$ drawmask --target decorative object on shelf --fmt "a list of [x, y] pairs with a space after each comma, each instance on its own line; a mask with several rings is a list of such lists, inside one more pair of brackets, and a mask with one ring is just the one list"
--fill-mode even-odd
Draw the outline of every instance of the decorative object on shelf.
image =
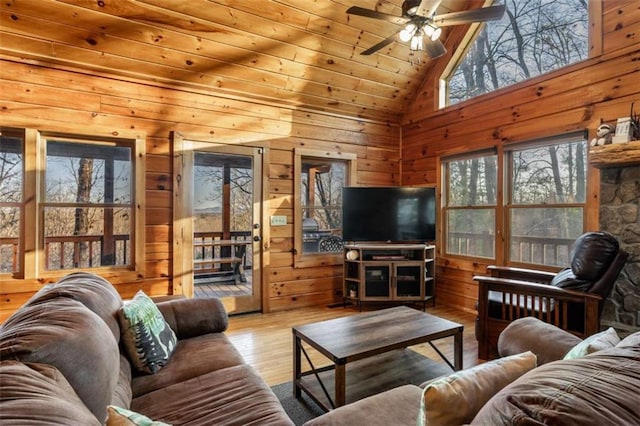
[[611, 144], [615, 130], [611, 125], [604, 123], [597, 127], [596, 137], [592, 139], [590, 145], [593, 146], [597, 146]]
[[357, 260], [359, 256], [358, 251], [356, 250], [348, 250], [346, 254], [346, 258], [349, 260]]

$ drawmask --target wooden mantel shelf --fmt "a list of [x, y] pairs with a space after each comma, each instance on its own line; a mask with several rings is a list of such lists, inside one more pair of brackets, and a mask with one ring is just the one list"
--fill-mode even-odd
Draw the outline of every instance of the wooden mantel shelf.
[[640, 166], [640, 141], [632, 141], [627, 143], [613, 144], [591, 147], [590, 149], [589, 162], [591, 166], [599, 168], [621, 167], [636, 166]]

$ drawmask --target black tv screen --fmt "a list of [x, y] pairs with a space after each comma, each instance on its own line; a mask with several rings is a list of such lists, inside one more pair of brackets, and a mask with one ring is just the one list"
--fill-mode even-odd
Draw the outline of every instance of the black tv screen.
[[343, 238], [344, 242], [357, 241], [384, 242], [421, 242], [434, 241], [436, 237], [436, 199], [435, 188], [385, 187], [344, 187], [343, 192]]

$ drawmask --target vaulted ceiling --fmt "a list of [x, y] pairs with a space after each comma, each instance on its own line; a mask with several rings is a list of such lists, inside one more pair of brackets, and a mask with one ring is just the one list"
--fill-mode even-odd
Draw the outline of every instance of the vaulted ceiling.
[[[260, 100], [354, 116], [398, 122], [420, 88], [432, 61], [424, 52], [411, 52], [406, 44], [395, 42], [371, 56], [362, 56], [361, 52], [397, 31], [397, 24], [348, 14], [345, 10], [354, 5], [400, 16], [402, 0], [28, 0], [5, 0], [1, 3], [0, 52], [5, 58], [19, 58], [36, 63], [47, 63], [164, 84], [208, 90], [227, 95], [239, 95]], [[443, 13], [482, 6], [484, 1], [443, 0], [436, 13]], [[449, 49], [456, 43], [446, 30], [441, 39]]]

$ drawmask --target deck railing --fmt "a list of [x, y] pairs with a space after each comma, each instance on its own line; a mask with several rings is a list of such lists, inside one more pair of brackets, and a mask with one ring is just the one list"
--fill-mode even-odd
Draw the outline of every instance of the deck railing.
[[252, 267], [251, 242], [252, 231], [233, 231], [226, 235], [222, 232], [195, 232], [193, 238], [193, 244], [194, 274], [215, 273], [219, 272], [236, 271], [239, 267], [243, 270]]

